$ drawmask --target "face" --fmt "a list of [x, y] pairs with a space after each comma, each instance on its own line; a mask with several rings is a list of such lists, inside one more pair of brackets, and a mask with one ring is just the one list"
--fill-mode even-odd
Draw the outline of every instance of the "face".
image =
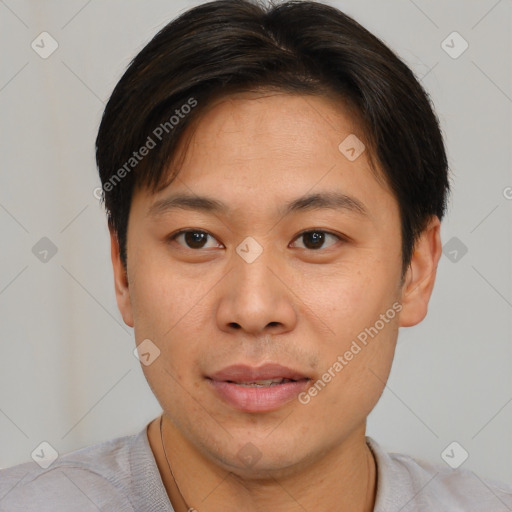
[[399, 326], [416, 324], [425, 315], [439, 253], [437, 221], [420, 240], [405, 280], [401, 282], [401, 235], [398, 205], [389, 188], [370, 171], [366, 150], [359, 154], [339, 145], [349, 136], [365, 140], [347, 110], [325, 98], [271, 93], [242, 93], [218, 100], [202, 115], [183, 150], [179, 175], [168, 187], [153, 195], [141, 189], [133, 197], [127, 235], [127, 281], [124, 277], [113, 237], [113, 256], [118, 303], [126, 323], [134, 327], [137, 344], [149, 339], [150, 353], [161, 354], [143, 369], [156, 398], [183, 438], [201, 454], [232, 471], [248, 471], [247, 460], [258, 460], [258, 468], [268, 471], [289, 468], [317, 459], [356, 436], [364, 435], [365, 420], [381, 394], [391, 366]]

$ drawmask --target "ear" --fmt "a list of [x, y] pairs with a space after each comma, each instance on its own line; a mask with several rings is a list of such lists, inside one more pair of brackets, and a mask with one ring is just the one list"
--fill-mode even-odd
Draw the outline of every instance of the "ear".
[[420, 323], [426, 316], [428, 309], [428, 304], [433, 290], [438, 263], [442, 253], [442, 247], [440, 235], [440, 219], [434, 215], [416, 242], [410, 265], [407, 270], [402, 287], [401, 303], [403, 308], [400, 314], [400, 327], [408, 327]]
[[115, 231], [109, 227], [111, 242], [111, 256], [113, 268], [116, 298], [119, 310], [120, 311], [124, 321], [128, 326], [132, 327], [134, 326], [132, 308], [131, 304], [127, 274], [121, 260], [120, 254], [119, 243]]

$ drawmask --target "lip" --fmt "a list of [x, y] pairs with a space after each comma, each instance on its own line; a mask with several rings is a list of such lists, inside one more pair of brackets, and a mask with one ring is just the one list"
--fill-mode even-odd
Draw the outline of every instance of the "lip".
[[[236, 365], [227, 367], [207, 377], [208, 381], [215, 392], [225, 403], [236, 409], [246, 412], [268, 412], [278, 409], [295, 398], [308, 386], [310, 378], [295, 370], [276, 364], [268, 364], [258, 367], [254, 367], [243, 365]], [[274, 379], [292, 379], [292, 381], [279, 384], [274, 384], [270, 386], [254, 387], [243, 386], [237, 383]]]
[[282, 378], [296, 380], [300, 380], [308, 377], [300, 372], [278, 364], [266, 364], [258, 367], [253, 367], [246, 365], [232, 365], [210, 375], [209, 378], [215, 381], [249, 382], [254, 381]]

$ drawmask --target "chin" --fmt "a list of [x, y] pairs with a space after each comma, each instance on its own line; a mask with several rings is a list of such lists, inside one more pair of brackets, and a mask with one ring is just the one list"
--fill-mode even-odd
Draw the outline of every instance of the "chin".
[[[265, 480], [272, 478], [282, 478], [293, 474], [300, 470], [302, 465], [307, 466], [315, 457], [302, 442], [298, 441], [291, 436], [277, 437], [271, 440], [265, 438], [268, 432], [260, 437], [248, 436], [246, 430], [239, 438], [235, 435], [227, 440], [227, 444], [217, 444], [218, 450], [213, 454], [211, 450], [213, 444], [207, 444], [208, 450], [215, 463], [221, 466], [226, 470], [244, 479]], [[319, 447], [319, 455], [323, 450]]]

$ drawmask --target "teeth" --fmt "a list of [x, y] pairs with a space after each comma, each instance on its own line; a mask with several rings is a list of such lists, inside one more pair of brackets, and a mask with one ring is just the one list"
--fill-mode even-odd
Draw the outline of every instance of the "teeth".
[[283, 378], [279, 379], [271, 379], [249, 382], [236, 382], [237, 385], [248, 387], [266, 387], [287, 382], [292, 382], [292, 380]]

